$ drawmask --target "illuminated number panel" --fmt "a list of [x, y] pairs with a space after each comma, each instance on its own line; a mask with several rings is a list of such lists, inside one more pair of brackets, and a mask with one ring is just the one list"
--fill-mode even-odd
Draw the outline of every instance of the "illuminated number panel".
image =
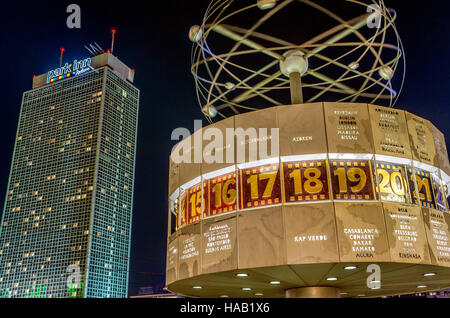
[[206, 217], [218, 214], [236, 211], [237, 209], [237, 197], [236, 176], [236, 172], [223, 175], [204, 181], [204, 196], [208, 195], [209, 205], [207, 205], [207, 209], [204, 208], [203, 217]]
[[411, 198], [410, 193], [408, 188], [407, 175], [406, 171], [410, 168], [405, 165], [397, 164], [387, 162], [377, 161], [376, 167], [376, 171], [379, 188], [378, 192], [379, 192], [382, 201], [387, 201], [405, 203], [411, 203]]
[[240, 197], [241, 209], [255, 208], [256, 207], [272, 205], [281, 203], [281, 185], [279, 171], [279, 164], [272, 164], [239, 170], [240, 182], [239, 186], [240, 192]]
[[[417, 205], [421, 205], [425, 207], [436, 208], [436, 206], [432, 189], [431, 177], [431, 173], [421, 169], [417, 168], [414, 169], [410, 167], [408, 169], [408, 177], [410, 188], [412, 193], [413, 203]], [[414, 184], [415, 182], [417, 186], [417, 191], [416, 189]]]
[[186, 211], [187, 215], [186, 220], [187, 224], [190, 224], [199, 220], [201, 216], [202, 212], [202, 199], [203, 201], [202, 192], [202, 185], [203, 184], [199, 183], [195, 185], [188, 189], [187, 194], [188, 195], [187, 200], [187, 204]]
[[187, 213], [187, 191], [183, 191], [180, 196], [180, 209], [179, 226], [182, 227], [189, 223], [186, 222], [188, 218]]
[[302, 161], [284, 162], [282, 165], [282, 173], [284, 186], [283, 201], [287, 203], [317, 201], [330, 200], [330, 193], [328, 183], [328, 172], [326, 160], [312, 160], [308, 161]]
[[442, 186], [438, 178], [436, 178], [433, 174], [432, 179], [432, 184], [433, 194], [435, 199], [436, 209], [437, 209], [443, 212], [447, 212], [447, 200], [444, 194], [444, 191]]
[[180, 209], [179, 198], [178, 198], [174, 200], [173, 207], [173, 211], [175, 211], [175, 223], [177, 228], [179, 227], [180, 217], [180, 213], [178, 213], [179, 209]]
[[338, 201], [377, 201], [394, 202], [417, 205], [437, 209], [444, 212], [448, 212], [448, 205], [439, 176], [423, 169], [413, 167], [405, 163], [396, 163], [377, 160], [375, 165], [373, 160], [363, 159], [336, 159], [300, 160], [296, 160], [239, 169], [235, 171], [221, 172], [219, 176], [210, 177], [202, 182], [191, 182], [184, 187], [180, 187], [180, 196], [173, 202], [173, 211], [179, 211], [176, 216], [177, 229], [198, 221], [203, 218], [231, 212], [285, 203], [294, 204], [331, 200]]
[[344, 159], [334, 160], [330, 160], [330, 168], [333, 196], [334, 200], [376, 200], [374, 183], [372, 171], [372, 163], [370, 160]]

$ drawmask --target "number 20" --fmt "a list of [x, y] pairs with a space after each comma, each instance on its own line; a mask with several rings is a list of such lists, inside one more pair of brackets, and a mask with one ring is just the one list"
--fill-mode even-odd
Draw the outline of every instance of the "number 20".
[[[395, 194], [402, 197], [406, 194], [406, 182], [403, 176], [400, 172], [396, 171], [391, 174], [387, 171], [383, 169], [377, 169], [378, 176], [381, 176], [380, 187], [380, 192], [390, 194], [394, 193]], [[386, 186], [390, 183], [390, 188]]]

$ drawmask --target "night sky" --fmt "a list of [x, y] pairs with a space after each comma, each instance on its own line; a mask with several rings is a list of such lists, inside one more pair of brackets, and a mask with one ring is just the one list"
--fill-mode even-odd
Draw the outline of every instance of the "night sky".
[[[1, 7], [2, 17], [0, 21], [1, 98], [2, 116], [0, 128], [0, 148], [3, 154], [0, 160], [0, 203], [4, 201], [20, 108], [22, 93], [31, 89], [33, 75], [44, 73], [59, 66], [59, 48], [63, 46], [66, 50], [64, 61], [71, 61], [91, 56], [84, 46], [96, 41], [105, 51], [109, 48], [111, 39], [110, 28], [118, 28], [114, 52], [125, 64], [136, 69], [135, 86], [141, 90], [138, 136], [131, 254], [129, 295], [136, 295], [139, 287], [154, 286], [156, 290], [164, 285], [167, 214], [168, 158], [174, 142], [170, 140], [172, 130], [178, 127], [193, 129], [193, 120], [203, 118], [196, 100], [194, 82], [190, 73], [191, 44], [187, 36], [190, 26], [201, 22], [208, 0], [119, 1], [17, 1], [2, 1]], [[449, 120], [450, 50], [448, 39], [450, 32], [449, 14], [450, 4], [446, 1], [428, 1], [416, 6], [409, 1], [385, 0], [386, 5], [395, 9], [398, 15], [396, 24], [405, 46], [407, 61], [407, 72], [406, 85], [396, 106], [432, 121], [446, 136], [450, 136]], [[82, 14], [81, 29], [68, 29], [66, 25], [66, 7], [72, 2], [80, 5]]]

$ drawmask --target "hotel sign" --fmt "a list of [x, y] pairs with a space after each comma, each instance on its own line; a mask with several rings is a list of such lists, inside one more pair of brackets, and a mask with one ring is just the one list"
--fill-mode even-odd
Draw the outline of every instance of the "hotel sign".
[[67, 63], [63, 66], [54, 70], [49, 71], [47, 74], [47, 83], [52, 83], [61, 79], [67, 78], [73, 76], [77, 76], [82, 74], [90, 70], [91, 70], [91, 58], [88, 58], [81, 61], [74, 60], [72, 64]]

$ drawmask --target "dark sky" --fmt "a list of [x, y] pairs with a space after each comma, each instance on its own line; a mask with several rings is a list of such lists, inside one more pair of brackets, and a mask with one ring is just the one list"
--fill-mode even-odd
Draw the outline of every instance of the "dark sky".
[[[4, 201], [22, 95], [24, 91], [31, 90], [32, 74], [42, 74], [59, 65], [59, 47], [66, 47], [65, 61], [90, 56], [83, 46], [96, 42], [106, 50], [110, 45], [110, 30], [113, 26], [118, 30], [114, 52], [124, 63], [136, 69], [135, 85], [141, 92], [131, 254], [130, 295], [137, 294], [138, 287], [164, 285], [166, 231], [167, 227], [167, 198], [168, 156], [174, 143], [170, 139], [171, 131], [178, 126], [193, 129], [193, 120], [202, 118], [196, 99], [194, 85], [190, 72], [191, 43], [187, 37], [190, 26], [200, 22], [209, 0], [119, 1], [16, 1], [2, 1], [1, 7], [2, 15], [0, 22], [1, 99], [2, 115], [0, 130], [0, 149], [4, 150], [0, 162], [0, 202]], [[407, 61], [407, 73], [406, 86], [396, 106], [431, 120], [446, 136], [450, 135], [449, 121], [450, 47], [448, 40], [450, 30], [448, 1], [431, 0], [418, 5], [410, 1], [385, 0], [386, 5], [395, 9], [398, 14], [397, 26], [405, 46]], [[66, 8], [72, 2], [81, 6], [82, 20], [82, 29], [67, 29], [66, 24]]]

